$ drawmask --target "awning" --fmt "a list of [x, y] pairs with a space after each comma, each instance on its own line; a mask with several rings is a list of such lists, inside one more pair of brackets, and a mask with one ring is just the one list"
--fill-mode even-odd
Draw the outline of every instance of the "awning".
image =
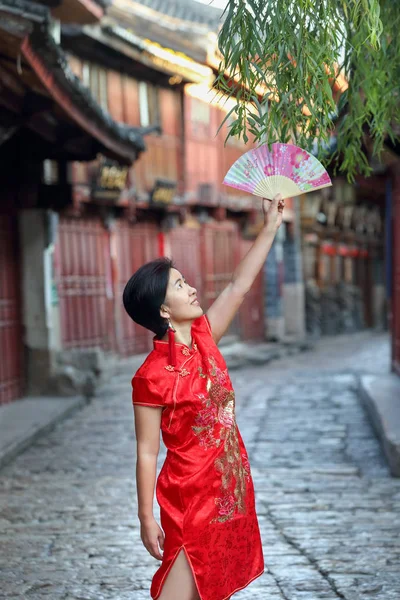
[[48, 9], [28, 0], [0, 0], [0, 73], [1, 77], [0, 102], [2, 117], [0, 121], [0, 144], [22, 126], [31, 130], [41, 137], [48, 158], [64, 158], [68, 160], [92, 160], [100, 152], [126, 164], [131, 164], [145, 148], [143, 137], [145, 130], [124, 125], [113, 120], [109, 113], [101, 108], [89, 91], [71, 71], [65, 54], [51, 35], [51, 17]]

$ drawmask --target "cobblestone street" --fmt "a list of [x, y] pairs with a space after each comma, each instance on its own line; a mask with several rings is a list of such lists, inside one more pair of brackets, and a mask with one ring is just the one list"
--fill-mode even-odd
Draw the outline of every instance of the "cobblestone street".
[[[363, 333], [318, 343], [315, 350], [263, 365], [231, 372], [237, 395], [237, 421], [250, 456], [267, 571], [246, 589], [236, 594], [234, 600], [354, 600], [359, 599], [400, 600], [400, 480], [390, 477], [383, 455], [356, 393], [358, 373], [377, 373], [388, 370], [388, 344], [386, 335]], [[158, 564], [146, 551], [140, 542], [135, 489], [135, 446], [129, 374], [120, 374], [90, 404], [67, 419], [2, 470], [0, 475], [2, 571], [1, 598], [15, 598], [63, 600], [149, 600], [150, 580]]]

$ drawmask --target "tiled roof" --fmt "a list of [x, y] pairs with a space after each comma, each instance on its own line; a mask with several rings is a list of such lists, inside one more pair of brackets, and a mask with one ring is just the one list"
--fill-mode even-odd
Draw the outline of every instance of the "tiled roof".
[[223, 11], [211, 5], [199, 3], [194, 0], [133, 0], [137, 3], [167, 16], [188, 22], [207, 26], [213, 30], [217, 29], [219, 24], [221, 15]]
[[66, 55], [50, 34], [50, 14], [47, 8], [29, 0], [0, 0], [0, 36], [4, 30], [13, 32], [21, 30], [25, 35], [22, 47], [24, 56], [48, 93], [75, 124], [92, 137], [96, 151], [110, 152], [122, 162], [129, 164], [133, 162], [141, 152], [146, 149], [143, 137], [147, 132], [115, 121], [110, 114], [102, 109], [90, 92], [72, 72]]

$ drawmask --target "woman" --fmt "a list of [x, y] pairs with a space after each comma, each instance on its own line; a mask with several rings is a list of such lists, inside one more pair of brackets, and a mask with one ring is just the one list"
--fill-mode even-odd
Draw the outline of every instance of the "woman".
[[[255, 510], [254, 490], [247, 453], [235, 420], [235, 397], [224, 359], [216, 346], [227, 329], [265, 261], [281, 222], [284, 203], [279, 194], [271, 201], [263, 199], [264, 226], [247, 254], [236, 269], [229, 284], [204, 315], [195, 290], [173, 266], [170, 260], [163, 258], [144, 265], [130, 278], [124, 290], [123, 301], [126, 310], [133, 320], [155, 332], [154, 348], [132, 379], [137, 452], [136, 476], [141, 539], [148, 552], [162, 563], [153, 578], [150, 593], [153, 600], [226, 600], [264, 572], [264, 563], [258, 522]], [[168, 453], [156, 482], [156, 467], [160, 444], [160, 429]], [[163, 531], [153, 516], [154, 484]]]

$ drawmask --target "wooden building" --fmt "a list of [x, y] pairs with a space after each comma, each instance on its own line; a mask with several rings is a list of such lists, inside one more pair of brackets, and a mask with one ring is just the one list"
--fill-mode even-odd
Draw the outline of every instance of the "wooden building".
[[[0, 0], [1, 85], [0, 110], [0, 152], [3, 167], [0, 212], [2, 274], [0, 281], [0, 351], [3, 358], [0, 370], [0, 402], [8, 402], [26, 393], [88, 391], [110, 357], [149, 351], [153, 335], [130, 321], [122, 309], [121, 294], [126, 281], [141, 264], [160, 255], [170, 255], [196, 288], [206, 309], [226, 283], [256, 234], [257, 212], [252, 198], [222, 186], [222, 179], [232, 162], [246, 149], [240, 141], [231, 139], [224, 149], [225, 130], [214, 136], [227, 110], [211, 98], [210, 90], [215, 72], [206, 62], [211, 28], [215, 26], [215, 12], [194, 2], [199, 12], [180, 15], [180, 34], [160, 25], [160, 15], [147, 33], [145, 16], [122, 23], [118, 11], [106, 17], [103, 2], [74, 0], [72, 8], [65, 0], [47, 0], [43, 2]], [[231, 333], [246, 339], [264, 339], [265, 331], [262, 273], [232, 326]]]
[[[373, 327], [383, 329], [386, 325], [386, 311], [384, 271], [383, 207], [371, 202], [368, 195], [363, 188], [350, 185], [342, 178], [333, 178], [333, 187], [310, 194], [303, 198], [301, 219], [303, 242], [304, 277], [306, 286], [306, 309], [308, 333], [315, 336], [344, 333]], [[375, 189], [380, 191], [374, 198], [384, 197], [385, 186], [375, 177]]]
[[[207, 47], [209, 22], [202, 24], [199, 14], [181, 15], [178, 33], [165, 26], [166, 13], [152, 21], [147, 14], [133, 12], [137, 3], [125, 3], [122, 10], [112, 8], [99, 25], [83, 29], [76, 26], [62, 27], [62, 44], [68, 53], [71, 67], [113, 117], [132, 126], [153, 129], [153, 133], [146, 138], [147, 150], [129, 170], [97, 161], [86, 165], [74, 164], [73, 192], [75, 209], [62, 215], [60, 223], [60, 250], [72, 239], [72, 230], [78, 244], [83, 248], [88, 239], [88, 231], [97, 236], [100, 255], [108, 257], [105, 266], [88, 264], [83, 268], [77, 261], [73, 267], [73, 277], [81, 282], [82, 293], [71, 300], [62, 281], [71, 275], [64, 263], [69, 261], [70, 250], [59, 253], [59, 287], [62, 318], [61, 327], [63, 347], [72, 349], [100, 347], [124, 355], [150, 350], [153, 335], [129, 320], [122, 309], [121, 294], [126, 280], [142, 263], [163, 254], [172, 256], [189, 281], [197, 287], [203, 305], [207, 307], [228, 282], [237, 263], [249, 247], [251, 225], [256, 220], [255, 199], [222, 186], [222, 179], [229, 167], [247, 148], [239, 140], [230, 140], [225, 149], [226, 126], [215, 136], [228, 108], [213, 100], [212, 83], [215, 74], [207, 63]], [[230, 332], [246, 339], [263, 340], [265, 333], [262, 276], [242, 306]], [[84, 283], [91, 273], [95, 274], [101, 287], [93, 290], [91, 309], [84, 308], [88, 300]], [[89, 317], [78, 322], [73, 315], [86, 310]], [[209, 8], [193, 3], [201, 12]]]
[[[99, 105], [70, 69], [66, 57], [59, 44], [60, 18], [75, 16], [81, 24], [92, 23], [104, 14], [103, 3], [90, 0], [69, 2], [57, 0], [42, 3], [25, 0], [0, 0], [0, 155], [1, 159], [0, 234], [0, 403], [8, 402], [20, 396], [27, 388], [40, 391], [49, 383], [54, 365], [54, 350], [58, 349], [55, 314], [58, 300], [52, 269], [58, 214], [73, 203], [73, 190], [70, 173], [71, 161], [91, 161], [99, 154], [127, 166], [131, 165], [145, 148], [141, 130], [115, 122]], [[49, 4], [57, 19], [52, 19], [49, 7], [43, 4]]]

